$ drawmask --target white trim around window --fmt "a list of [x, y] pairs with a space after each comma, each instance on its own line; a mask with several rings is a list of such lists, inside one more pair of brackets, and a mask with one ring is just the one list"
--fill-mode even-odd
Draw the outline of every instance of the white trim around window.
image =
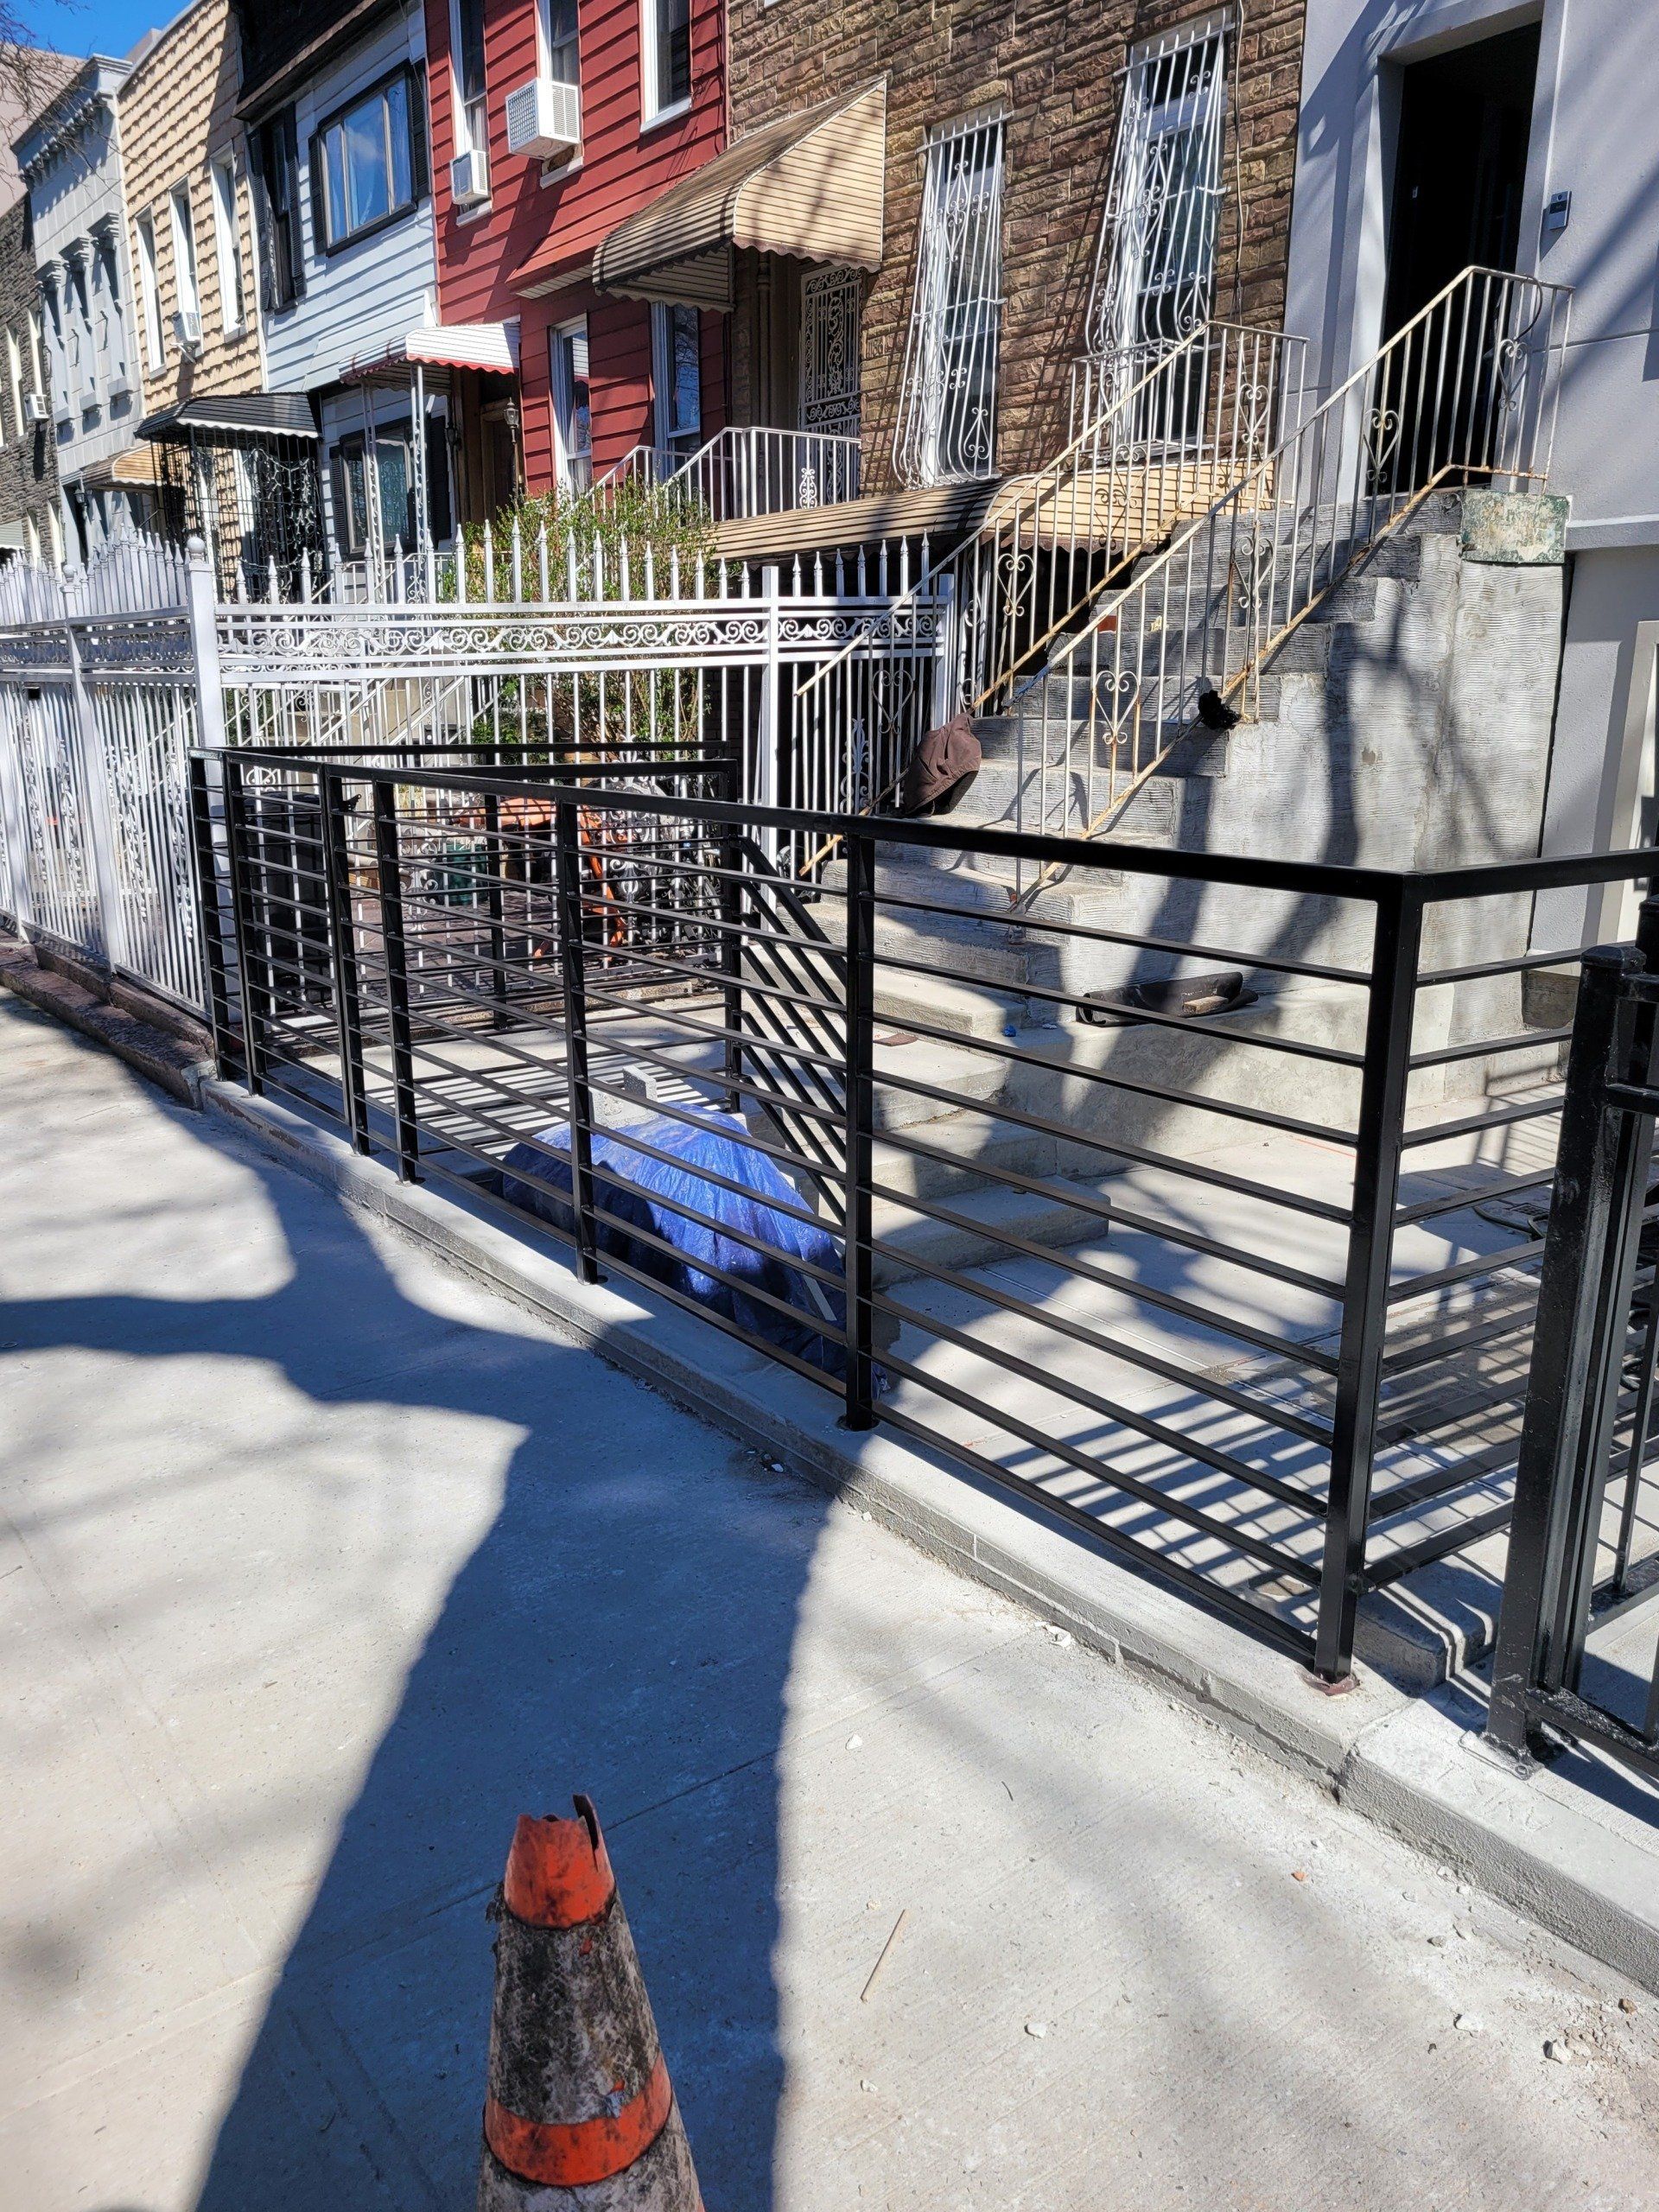
[[180, 315], [200, 316], [200, 309], [192, 206], [188, 181], [175, 187], [169, 195], [169, 201], [175, 285]]
[[136, 217], [139, 286], [147, 366], [152, 372], [162, 368], [165, 358], [165, 346], [160, 303], [157, 254], [154, 218], [147, 209]]
[[210, 183], [223, 335], [232, 340], [245, 332], [248, 321], [248, 285], [242, 257], [238, 213], [236, 174], [232, 160], [223, 157], [214, 160], [210, 166]]
[[691, 106], [691, 0], [641, 0], [640, 96], [641, 130], [652, 129], [687, 113]]

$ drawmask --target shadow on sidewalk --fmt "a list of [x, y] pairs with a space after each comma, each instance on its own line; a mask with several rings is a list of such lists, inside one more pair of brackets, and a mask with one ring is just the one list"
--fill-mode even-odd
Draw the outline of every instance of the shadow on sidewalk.
[[[328, 1548], [350, 1544], [363, 1604], [385, 1605], [388, 1719], [224, 2114], [197, 2201], [200, 2212], [334, 2212], [470, 2204], [476, 2169], [492, 1966], [485, 1912], [519, 1812], [569, 1811], [573, 1788], [591, 1793], [603, 1819], [709, 2202], [727, 2212], [760, 2212], [772, 2202], [775, 2114], [783, 2080], [772, 1959], [779, 1929], [777, 1765], [796, 1619], [826, 1502], [584, 1351], [448, 1317], [409, 1300], [349, 1212], [246, 1154], [287, 1241], [292, 1277], [274, 1293], [242, 1300], [99, 1295], [0, 1304], [0, 1340], [20, 1351], [76, 1346], [152, 1362], [186, 1355], [271, 1363], [317, 1408], [358, 1408], [372, 1426], [422, 1415], [377, 1446], [380, 1496], [281, 1434], [268, 1447], [294, 1469], [288, 1557], [323, 1561], [321, 1605], [338, 1604], [347, 1584]], [[445, 1436], [478, 1465], [478, 1437], [455, 1414], [505, 1427], [499, 1504], [422, 1632], [419, 1572], [394, 1582], [410, 1556], [443, 1551], [446, 1501]], [[260, 1803], [257, 1681], [248, 1673], [237, 1700], [250, 1742], [223, 1766], [231, 1877], [257, 1885], [272, 1837], [327, 1821], [331, 1776], [320, 1774], [309, 1805]], [[329, 1649], [264, 1653], [257, 1671], [299, 1673]], [[456, 1528], [480, 1516], [476, 1474], [452, 1484]], [[324, 1675], [312, 1694], [323, 1713], [336, 1693]]]

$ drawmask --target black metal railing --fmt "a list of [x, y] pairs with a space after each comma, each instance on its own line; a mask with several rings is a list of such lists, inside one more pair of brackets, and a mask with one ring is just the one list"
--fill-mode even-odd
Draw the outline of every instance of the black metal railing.
[[1559, 1161], [1541, 1268], [1536, 1345], [1526, 1405], [1487, 1732], [1490, 1741], [1520, 1762], [1549, 1744], [1550, 1732], [1602, 1751], [1659, 1783], [1659, 1477], [1654, 1464], [1653, 1402], [1659, 1327], [1659, 1198], [1652, 1174], [1659, 1024], [1659, 899], [1643, 903], [1635, 943], [1599, 948], [1585, 957], [1567, 1069]]
[[[1335, 1681], [1349, 1674], [1368, 1594], [1446, 1559], [1481, 1575], [1478, 1546], [1508, 1518], [1524, 1395], [1579, 948], [1535, 943], [1536, 893], [1644, 877], [1653, 854], [1408, 874], [737, 805], [726, 762], [640, 758], [582, 766], [246, 752], [195, 760], [194, 797], [214, 1030], [224, 1074], [334, 1120], [360, 1150], [575, 1246], [582, 1270], [637, 1281], [842, 1397], [848, 1424], [900, 1431], [1236, 1618]], [[837, 856], [810, 892], [779, 877], [766, 853], [835, 840]], [[1014, 865], [1061, 872], [1041, 908], [1009, 903]]]

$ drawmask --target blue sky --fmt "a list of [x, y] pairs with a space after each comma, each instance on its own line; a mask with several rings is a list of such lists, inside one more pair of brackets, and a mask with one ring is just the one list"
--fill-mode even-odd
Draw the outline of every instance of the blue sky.
[[84, 4], [71, 4], [69, 0], [18, 0], [18, 12], [28, 25], [34, 44], [77, 55], [97, 51], [122, 55], [150, 28], [158, 28], [177, 13], [184, 0], [84, 0]]

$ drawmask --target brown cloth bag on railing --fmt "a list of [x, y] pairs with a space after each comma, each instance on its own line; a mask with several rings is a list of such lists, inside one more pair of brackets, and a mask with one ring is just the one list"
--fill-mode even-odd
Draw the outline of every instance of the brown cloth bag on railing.
[[906, 817], [950, 812], [970, 787], [982, 764], [982, 750], [965, 710], [926, 734], [904, 772], [900, 783], [899, 811]]

